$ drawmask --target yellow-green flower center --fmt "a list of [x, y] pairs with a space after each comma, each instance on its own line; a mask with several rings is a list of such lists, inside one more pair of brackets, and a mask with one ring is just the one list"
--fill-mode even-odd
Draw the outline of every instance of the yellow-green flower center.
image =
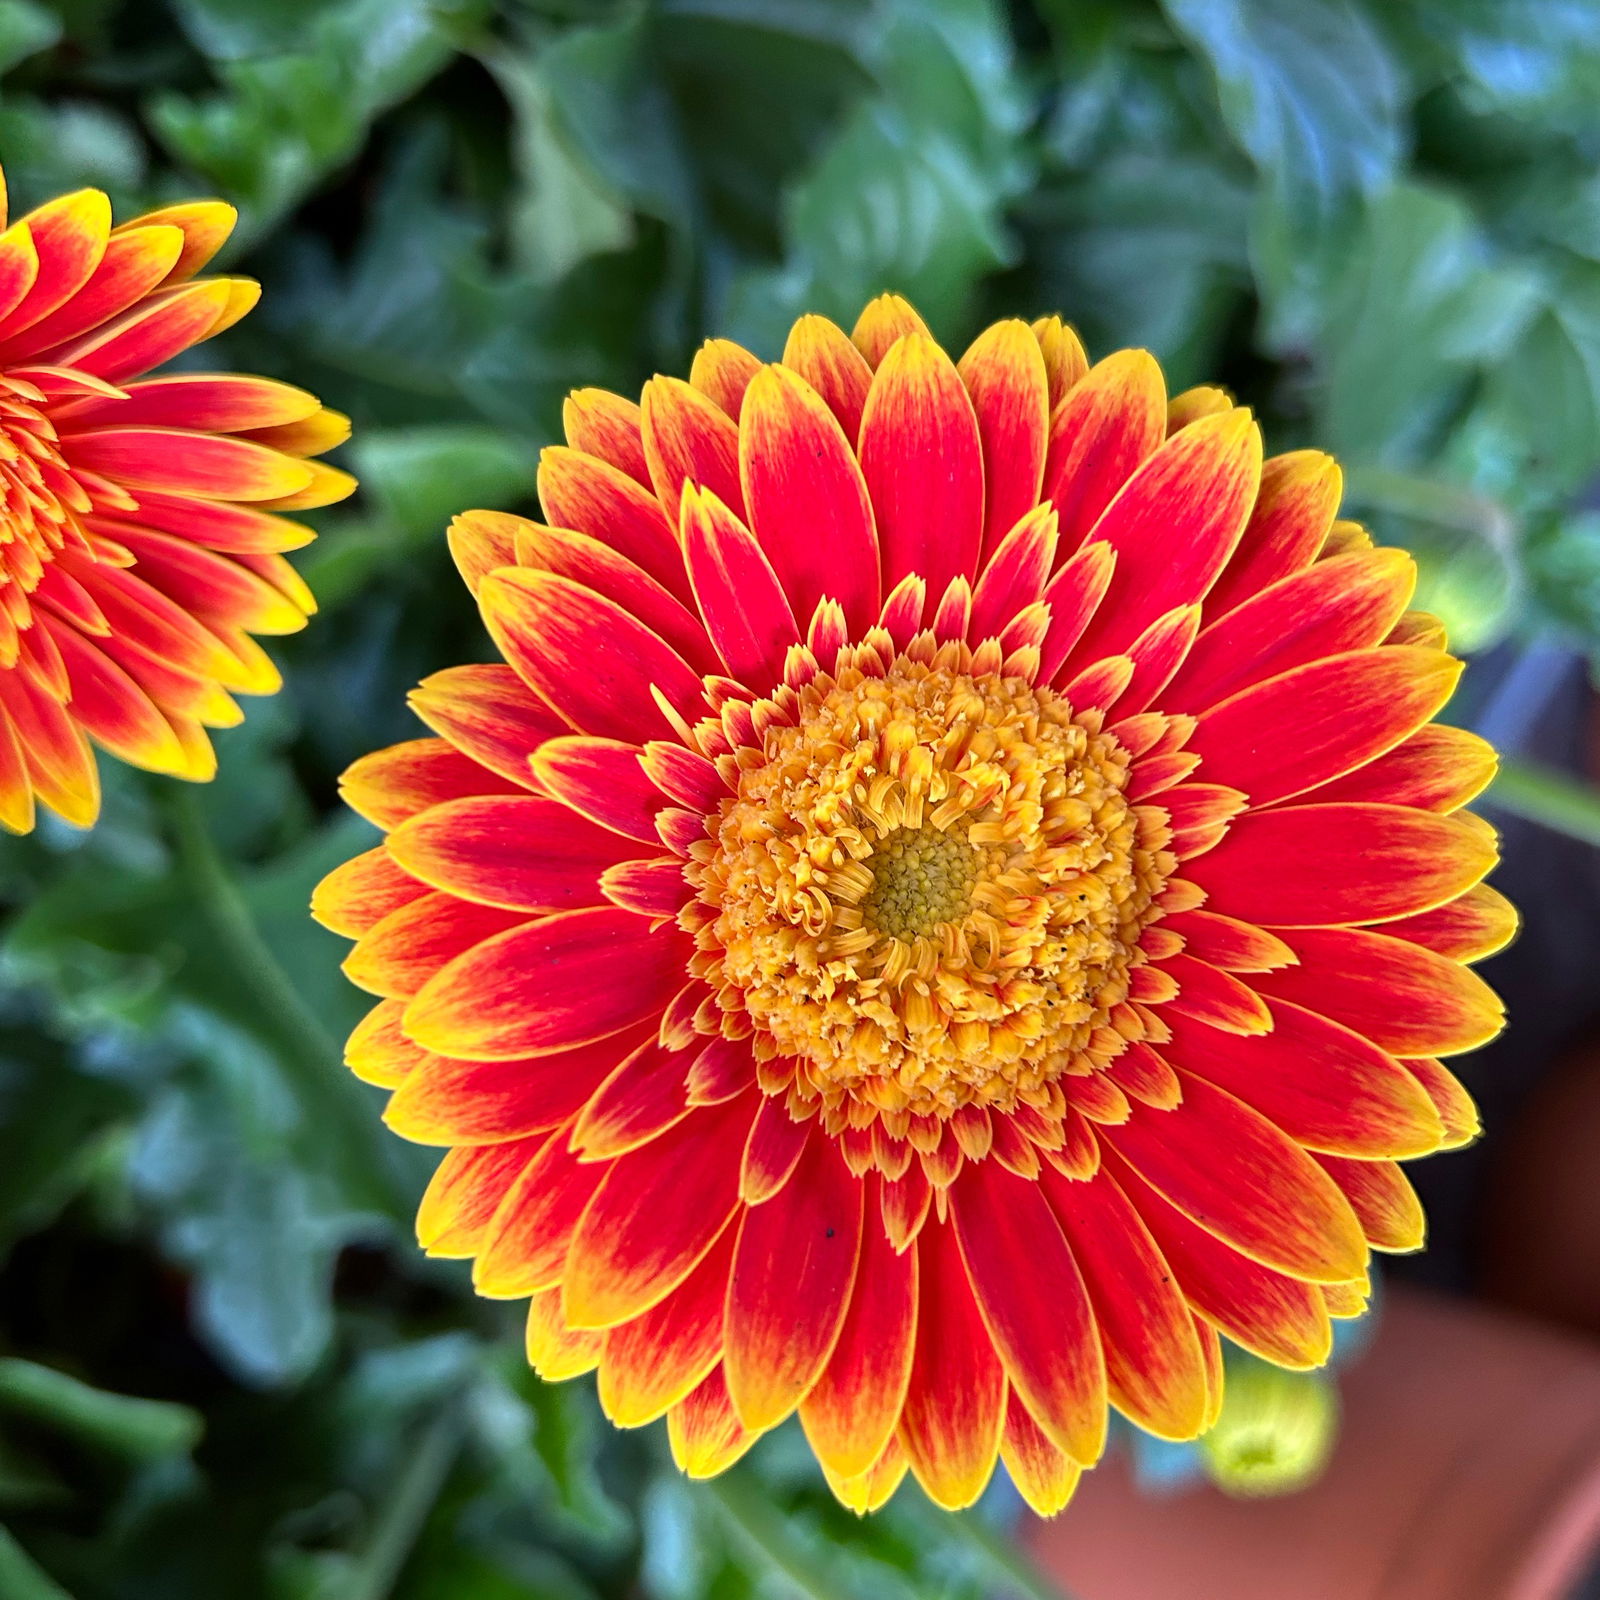
[[972, 908], [972, 897], [982, 863], [980, 853], [968, 842], [965, 831], [927, 826], [895, 829], [878, 843], [866, 861], [874, 885], [861, 902], [863, 923], [885, 936], [903, 940], [934, 936], [941, 924], [962, 921]]

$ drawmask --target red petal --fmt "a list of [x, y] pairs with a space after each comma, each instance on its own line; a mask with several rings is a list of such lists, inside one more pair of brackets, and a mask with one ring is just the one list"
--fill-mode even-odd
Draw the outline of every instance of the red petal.
[[665, 1047], [653, 1037], [624, 1057], [591, 1095], [578, 1118], [570, 1140], [574, 1151], [587, 1161], [608, 1159], [635, 1149], [664, 1133], [686, 1114], [685, 1081], [690, 1056]]
[[984, 499], [983, 468], [977, 422], [964, 385], [947, 355], [928, 336], [916, 334], [895, 345], [881, 360], [868, 396], [861, 425], [860, 462], [876, 515], [885, 587], [891, 588], [909, 572], [925, 577], [930, 595], [942, 595], [952, 578], [975, 572], [982, 534]]
[[841, 601], [852, 635], [858, 635], [873, 623], [880, 603], [878, 542], [867, 487], [848, 439], [824, 399], [783, 366], [772, 366], [758, 373], [746, 396], [740, 431], [740, 467], [752, 526], [782, 585], [796, 617], [809, 618], [824, 595]]
[[1502, 1004], [1480, 978], [1455, 962], [1403, 940], [1360, 929], [1307, 929], [1285, 933], [1301, 964], [1256, 978], [1264, 993], [1300, 1004], [1362, 1034], [1390, 1053], [1400, 1057], [1446, 1055], [1474, 1048], [1494, 1037], [1505, 1023]]
[[1063, 322], [1059, 315], [1037, 319], [1032, 325], [1032, 331], [1039, 342], [1047, 370], [1049, 385], [1049, 403], [1052, 413], [1070, 389], [1087, 374], [1089, 365], [1082, 343], [1074, 329]]
[[1298, 1369], [1320, 1366], [1327, 1360], [1332, 1338], [1328, 1312], [1318, 1286], [1282, 1275], [1246, 1257], [1180, 1212], [1108, 1149], [1106, 1159], [1116, 1179], [1138, 1211], [1193, 1307], [1241, 1346], [1277, 1364]]
[[530, 760], [530, 769], [536, 781], [545, 791], [580, 814], [621, 835], [655, 845], [659, 842], [655, 820], [667, 800], [644, 773], [637, 745], [612, 740], [569, 736], [546, 741]]
[[799, 628], [777, 575], [752, 533], [712, 494], [689, 487], [683, 497], [681, 523], [686, 565], [706, 630], [729, 675], [761, 692], [781, 681], [787, 649], [799, 641]]
[[1232, 972], [1262, 972], [1293, 963], [1295, 954], [1280, 938], [1266, 931], [1206, 910], [1195, 910], [1168, 915], [1159, 925], [1183, 936], [1189, 953], [1213, 966]]
[[427, 1055], [395, 1090], [383, 1118], [397, 1134], [420, 1143], [465, 1145], [500, 1142], [559, 1126], [567, 1126], [629, 1046], [630, 1040], [609, 1039], [561, 1055], [502, 1062], [468, 1062]]
[[742, 346], [725, 339], [707, 339], [696, 352], [691, 365], [690, 384], [713, 401], [735, 421], [739, 420], [746, 391], [752, 379], [761, 369], [761, 362]]
[[[973, 595], [969, 635], [978, 640], [1001, 635], [1019, 611], [1043, 597], [1054, 560], [1058, 518], [1047, 503], [1024, 514], [1002, 538], [985, 566]], [[1066, 582], [1075, 584], [1083, 568]]]
[[985, 506], [982, 554], [993, 553], [1018, 520], [1040, 501], [1049, 427], [1048, 376], [1039, 342], [1028, 325], [1018, 320], [993, 324], [973, 342], [957, 366], [969, 393], [978, 424], [984, 464]]
[[1040, 1517], [1054, 1516], [1068, 1504], [1075, 1490], [1082, 1471], [1080, 1466], [1051, 1443], [1032, 1420], [1013, 1391], [1008, 1396], [1005, 1422], [1001, 1445], [1001, 1456], [1018, 1492], [1032, 1511]]
[[648, 573], [681, 601], [688, 601], [690, 592], [676, 536], [655, 497], [622, 470], [592, 456], [557, 446], [548, 448], [541, 454], [537, 480], [540, 499], [550, 524], [592, 535]]
[[1388, 802], [1443, 813], [1453, 812], [1479, 794], [1493, 778], [1498, 762], [1494, 751], [1486, 741], [1467, 730], [1443, 725], [1423, 726], [1387, 753], [1320, 787], [1313, 797], [1319, 801], [1347, 800]]
[[1100, 540], [1084, 547], [1071, 557], [1046, 587], [1042, 597], [1052, 614], [1041, 654], [1038, 681], [1049, 684], [1055, 682], [1069, 656], [1095, 614], [1108, 589], [1115, 566], [1115, 554], [1109, 545]]
[[518, 926], [469, 950], [436, 975], [414, 998], [406, 1016], [406, 1029], [417, 1042], [441, 1054], [472, 1059], [500, 1060], [551, 1053], [608, 1036], [660, 1012], [682, 982], [690, 943], [672, 929], [651, 929], [640, 917], [607, 907], [561, 913]]
[[1441, 708], [1450, 695], [1461, 672], [1461, 663], [1435, 650], [1412, 647], [1383, 647], [1326, 658], [1249, 687], [1201, 715], [1188, 747], [1202, 756], [1206, 778], [1244, 790], [1257, 806], [1306, 791], [1354, 769], [1398, 743]]
[[1166, 399], [1164, 381], [1158, 364], [1146, 350], [1123, 350], [1100, 361], [1066, 393], [1051, 418], [1047, 461], [1043, 480], [1045, 493], [1060, 512], [1062, 553], [1071, 553], [1077, 549], [1113, 498], [1148, 456], [1160, 445], [1166, 434]]
[[[740, 1181], [741, 1199], [749, 1206], [758, 1206], [774, 1197], [788, 1184], [804, 1156], [814, 1128], [814, 1119], [795, 1120], [782, 1098], [764, 1096], [751, 1128], [742, 1158]], [[754, 1077], [747, 1047], [720, 1051], [709, 1045], [706, 1054], [712, 1066], [724, 1061], [732, 1067], [731, 1084], [741, 1087]], [[712, 1074], [696, 1065], [696, 1098], [699, 1103], [717, 1103], [725, 1094], [714, 1099], [706, 1094], [706, 1079]]]
[[72, 298], [87, 284], [106, 251], [110, 229], [111, 213], [108, 197], [98, 190], [82, 189], [52, 200], [28, 213], [24, 220], [39, 262], [30, 287], [16, 306], [0, 320], [0, 340], [10, 340]]
[[1458, 820], [1399, 806], [1364, 803], [1294, 805], [1240, 816], [1217, 847], [1185, 864], [1185, 875], [1208, 892], [1208, 904], [1224, 914], [1259, 924], [1290, 927], [1376, 922], [1431, 909], [1456, 897], [1481, 879], [1498, 860], [1495, 844], [1476, 828]]
[[918, 1252], [897, 1252], [881, 1225], [876, 1194], [868, 1193], [859, 1268], [845, 1318], [823, 1372], [801, 1403], [800, 1416], [808, 1440], [823, 1466], [840, 1477], [853, 1478], [867, 1471], [892, 1441], [910, 1380], [916, 1320]]
[[1117, 1152], [1174, 1205], [1236, 1249], [1264, 1265], [1315, 1282], [1345, 1282], [1364, 1274], [1367, 1250], [1357, 1222], [1339, 1191], [1309, 1156], [1267, 1120], [1204, 1080], [1180, 1072], [1184, 1096], [1181, 1106], [1164, 1113], [1136, 1105], [1127, 1124], [1097, 1129], [1101, 1142]]
[[1404, 610], [1416, 585], [1416, 563], [1402, 550], [1374, 549], [1320, 562], [1259, 593], [1205, 629], [1162, 701], [1168, 709], [1202, 710], [1247, 685], [1324, 657], [1378, 645]]
[[524, 680], [578, 731], [639, 742], [673, 731], [651, 694], [654, 687], [681, 713], [692, 717], [701, 701], [700, 678], [675, 650], [614, 602], [566, 578], [547, 572], [504, 569], [483, 580], [480, 599], [486, 624], [498, 647]]
[[862, 412], [872, 379], [872, 367], [843, 330], [822, 316], [809, 315], [801, 317], [790, 330], [782, 358], [783, 364], [803, 378], [831, 409], [852, 448], [858, 437]]
[[1397, 1062], [1361, 1036], [1280, 999], [1271, 1006], [1274, 1023], [1272, 1033], [1244, 1039], [1181, 1018], [1173, 1019], [1173, 1038], [1162, 1050], [1168, 1062], [1224, 1089], [1266, 1117], [1298, 1143], [1313, 1150], [1366, 1158], [1422, 1155], [1440, 1148], [1443, 1126], [1422, 1088]]
[[387, 915], [358, 941], [344, 961], [342, 970], [352, 983], [384, 997], [412, 997], [446, 964], [492, 937], [526, 923], [525, 914], [473, 904], [440, 892], [417, 898]]
[[528, 690], [512, 668], [499, 662], [450, 667], [427, 677], [408, 697], [408, 703], [422, 721], [467, 755], [524, 790], [534, 786], [528, 758], [548, 739], [565, 732], [565, 724]]
[[603, 903], [598, 880], [602, 871], [630, 849], [616, 834], [587, 821], [557, 801], [533, 796], [495, 796], [448, 801], [406, 821], [389, 836], [388, 849], [396, 861], [417, 879], [481, 904], [531, 911], [556, 911]]
[[970, 1166], [950, 1192], [952, 1221], [979, 1309], [1013, 1386], [1051, 1442], [1084, 1465], [1097, 1461], [1104, 1447], [1106, 1427], [1106, 1376], [1104, 1360], [1080, 1267], [1038, 1183], [1016, 1177], [992, 1162]]
[[131, 489], [150, 488], [247, 501], [266, 501], [289, 495], [310, 483], [312, 472], [303, 462], [247, 440], [169, 428], [131, 427], [98, 429], [70, 435], [63, 441], [63, 451], [71, 466], [102, 474]]
[[1255, 507], [1235, 553], [1208, 597], [1208, 616], [1219, 617], [1260, 590], [1311, 564], [1324, 542], [1338, 506], [1343, 481], [1336, 461], [1320, 452], [1300, 451], [1270, 458], [1263, 465]]
[[904, 297], [891, 293], [885, 293], [878, 296], [863, 309], [852, 331], [851, 339], [873, 369], [879, 367], [896, 342], [909, 335], [931, 337], [924, 321]]
[[638, 1427], [654, 1420], [680, 1402], [704, 1380], [721, 1359], [725, 1308], [737, 1229], [729, 1225], [689, 1276], [671, 1293], [640, 1316], [606, 1331], [598, 1385], [599, 1400], [607, 1416], [619, 1427]]
[[384, 1000], [370, 1010], [354, 1028], [345, 1045], [344, 1062], [358, 1078], [380, 1087], [397, 1088], [422, 1063], [435, 1059], [405, 1037], [401, 1025], [405, 1003], [398, 1000]]
[[1231, 974], [1184, 953], [1167, 958], [1161, 964], [1161, 969], [1179, 984], [1177, 997], [1165, 1003], [1167, 1009], [1232, 1033], [1249, 1035], [1265, 1033], [1271, 1026], [1270, 1013], [1255, 990]]
[[723, 1106], [693, 1110], [671, 1133], [613, 1161], [575, 1236], [565, 1279], [566, 1311], [572, 1326], [598, 1328], [615, 1326], [651, 1308], [681, 1283], [708, 1251], [738, 1205], [737, 1187], [738, 1157], [754, 1108], [748, 1096]]
[[669, 1442], [675, 1463], [690, 1479], [712, 1478], [728, 1468], [748, 1450], [757, 1436], [747, 1432], [736, 1419], [720, 1364], [681, 1402], [668, 1411]]
[[499, 1205], [480, 1246], [473, 1273], [474, 1286], [479, 1294], [494, 1298], [516, 1298], [560, 1284], [581, 1216], [609, 1170], [602, 1164], [581, 1164], [568, 1148], [568, 1129], [560, 1126], [537, 1156], [524, 1168]]
[[1231, 554], [1243, 530], [1258, 485], [1261, 461], [1260, 434], [1248, 411], [1240, 410], [1195, 422], [1160, 445], [1136, 471], [1093, 527], [1092, 537], [1110, 542], [1118, 557], [1110, 592], [1074, 655], [1082, 661], [1124, 650], [1156, 617], [1202, 599]]
[[823, 1370], [843, 1324], [861, 1255], [864, 1185], [848, 1171], [832, 1139], [811, 1139], [792, 1179], [770, 1202], [745, 1210], [729, 1290], [726, 1331], [725, 1376], [736, 1411], [746, 1428], [761, 1432], [782, 1420], [799, 1404]]
[[1043, 1190], [1083, 1275], [1103, 1351], [1110, 1398], [1137, 1425], [1160, 1438], [1180, 1440], [1194, 1438], [1205, 1426], [1209, 1396], [1203, 1351], [1190, 1312], [1171, 1269], [1133, 1206], [1104, 1170], [1087, 1182], [1072, 1181], [1047, 1166], [1040, 1177]]
[[944, 1509], [957, 1510], [977, 1500], [992, 1473], [1004, 1420], [1006, 1375], [976, 1305], [952, 1226], [931, 1221], [922, 1230], [915, 1247], [919, 1254], [916, 1346], [898, 1434], [917, 1479], [932, 1500]]
[[1478, 961], [1504, 948], [1517, 934], [1519, 923], [1517, 909], [1500, 893], [1486, 884], [1478, 884], [1456, 899], [1435, 909], [1386, 924], [1381, 931], [1417, 944], [1460, 962]]
[[709, 489], [742, 519], [745, 514], [738, 464], [738, 428], [717, 404], [679, 379], [658, 376], [645, 385], [642, 402], [644, 448], [656, 494], [671, 523], [676, 522], [682, 489], [686, 482]]

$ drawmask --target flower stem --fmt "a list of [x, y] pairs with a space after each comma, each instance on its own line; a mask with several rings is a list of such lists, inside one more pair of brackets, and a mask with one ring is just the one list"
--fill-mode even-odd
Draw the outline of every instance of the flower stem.
[[1590, 845], [1600, 847], [1600, 790], [1561, 771], [1528, 761], [1509, 761], [1503, 764], [1485, 799], [1501, 809]]
[[453, 1468], [464, 1434], [464, 1423], [459, 1406], [451, 1403], [431, 1421], [380, 1505], [370, 1541], [359, 1558], [344, 1593], [344, 1600], [386, 1600], [402, 1573], [416, 1541]]
[[233, 974], [252, 994], [259, 1011], [280, 1042], [277, 1058], [294, 1078], [308, 1113], [314, 1105], [327, 1113], [329, 1137], [337, 1141], [345, 1157], [338, 1162], [341, 1174], [355, 1173], [361, 1200], [388, 1215], [403, 1215], [408, 1197], [381, 1160], [376, 1119], [370, 1116], [357, 1082], [342, 1070], [340, 1045], [304, 1001], [257, 926], [248, 904], [213, 841], [195, 791], [181, 784], [168, 791], [179, 865], [213, 937], [226, 954]]

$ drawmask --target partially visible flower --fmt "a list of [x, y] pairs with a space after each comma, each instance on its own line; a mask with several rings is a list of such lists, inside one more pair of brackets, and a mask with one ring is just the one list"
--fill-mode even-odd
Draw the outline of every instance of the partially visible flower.
[[1198, 1444], [1210, 1476], [1225, 1492], [1246, 1498], [1290, 1493], [1307, 1485], [1320, 1474], [1331, 1453], [1337, 1433], [1338, 1401], [1335, 1383], [1322, 1373], [1289, 1371], [1241, 1354], [1229, 1359], [1227, 1390], [1220, 1417]]
[[1466, 966], [1512, 936], [1514, 914], [1481, 880], [1497, 854], [1492, 831], [1460, 809], [1493, 773], [1493, 752], [1471, 732], [1427, 726], [1459, 675], [1434, 618], [1409, 610], [1415, 566], [1337, 516], [1339, 469], [1310, 450], [1263, 461], [1255, 422], [1215, 388], [1168, 397], [1153, 358], [1125, 350], [1092, 366], [1060, 319], [993, 326], [955, 363], [904, 302], [885, 297], [847, 334], [816, 316], [796, 324], [779, 365], [713, 341], [683, 381], [652, 379], [641, 404], [583, 390], [539, 473], [548, 526], [488, 512], [458, 519], [451, 545], [505, 662], [457, 666], [426, 680], [411, 703], [434, 734], [362, 759], [345, 775], [346, 798], [388, 836], [323, 882], [314, 910], [356, 943], [344, 970], [381, 999], [347, 1047], [354, 1071], [393, 1091], [386, 1118], [400, 1134], [448, 1147], [417, 1220], [430, 1252], [473, 1258], [480, 1293], [529, 1300], [529, 1358], [550, 1379], [598, 1368], [600, 1403], [624, 1427], [664, 1416], [679, 1464], [707, 1476], [795, 1410], [838, 1496], [859, 1511], [883, 1504], [909, 1469], [940, 1505], [970, 1503], [1002, 1455], [1031, 1505], [1056, 1511], [1105, 1445], [1108, 1404], [1168, 1440], [1203, 1432], [1222, 1405], [1221, 1335], [1286, 1368], [1322, 1364], [1335, 1319], [1365, 1307], [1369, 1251], [1418, 1248], [1423, 1215], [1397, 1161], [1470, 1140], [1476, 1113], [1438, 1056], [1476, 1047], [1500, 1028], [1500, 1004]]
[[282, 554], [312, 540], [311, 529], [280, 515], [341, 500], [355, 486], [349, 475], [312, 459], [348, 436], [348, 421], [299, 388], [263, 378], [189, 372], [148, 379], [142, 375], [240, 320], [258, 299], [258, 285], [241, 277], [195, 278], [231, 232], [236, 212], [218, 200], [174, 205], [113, 227], [108, 197], [88, 188], [48, 202], [0, 232], [0, 824], [17, 833], [33, 827], [38, 802], [83, 827], [99, 814], [99, 779], [91, 741], [133, 765], [192, 780], [211, 778], [216, 762], [206, 730], [242, 720], [233, 693], [269, 694], [282, 684], [275, 666], [251, 635], [295, 632], [314, 608], [313, 597]]

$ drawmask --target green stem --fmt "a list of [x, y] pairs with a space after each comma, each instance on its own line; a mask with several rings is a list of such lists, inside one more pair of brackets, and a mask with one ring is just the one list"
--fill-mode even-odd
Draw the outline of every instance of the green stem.
[[452, 1470], [464, 1436], [464, 1421], [458, 1404], [450, 1404], [432, 1420], [381, 1504], [371, 1538], [343, 1592], [344, 1600], [386, 1600], [402, 1574], [426, 1519], [442, 1492]]
[[742, 1473], [726, 1473], [699, 1483], [698, 1488], [715, 1502], [732, 1532], [763, 1567], [786, 1580], [805, 1600], [840, 1600], [842, 1591], [790, 1531], [785, 1518], [757, 1483]]
[[72, 1600], [72, 1596], [36, 1563], [4, 1526], [0, 1526], [0, 1594], [11, 1600]]
[[1600, 790], [1562, 772], [1534, 763], [1513, 760], [1504, 763], [1485, 798], [1504, 810], [1593, 846], [1600, 847]]
[[246, 901], [210, 835], [196, 792], [182, 784], [168, 790], [180, 865], [200, 909], [239, 982], [251, 990], [262, 1013], [275, 1026], [285, 1047], [278, 1057], [297, 1080], [306, 1105], [326, 1107], [333, 1122], [328, 1132], [354, 1160], [339, 1163], [342, 1173], [357, 1172], [363, 1202], [392, 1215], [403, 1215], [410, 1200], [382, 1162], [376, 1123], [355, 1080], [342, 1070], [340, 1044], [305, 1003], [257, 926]]

